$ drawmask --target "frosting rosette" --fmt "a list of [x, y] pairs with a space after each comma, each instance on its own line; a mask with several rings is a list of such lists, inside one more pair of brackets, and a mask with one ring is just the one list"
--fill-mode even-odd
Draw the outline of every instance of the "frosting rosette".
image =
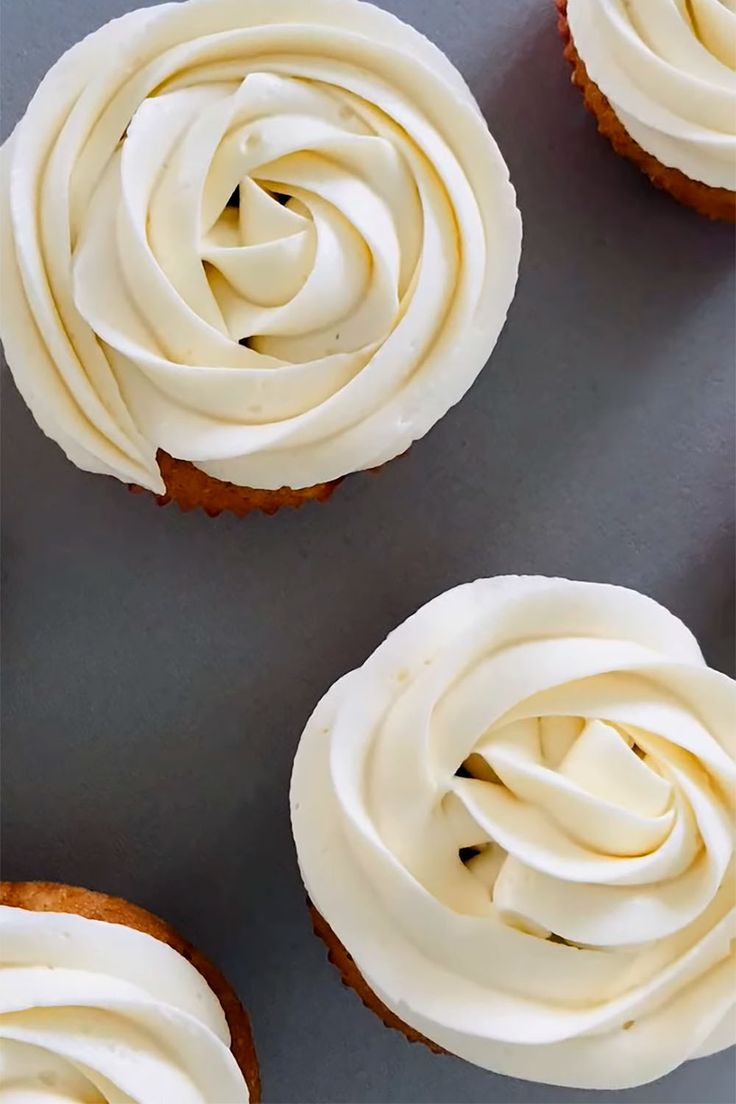
[[162, 1104], [175, 1101], [179, 1104], [248, 1104], [249, 1091], [229, 1046], [230, 1036], [225, 1016], [217, 998], [198, 971], [177, 951], [152, 936], [121, 925], [64, 913], [38, 912], [0, 905], [0, 1061], [4, 1099], [53, 1104]]
[[16, 382], [40, 426], [78, 466], [163, 491], [156, 450], [193, 463], [212, 477], [259, 489], [302, 488], [387, 462], [428, 431], [468, 389], [491, 354], [515, 290], [522, 229], [507, 168], [465, 83], [444, 55], [416, 31], [378, 8], [352, 0], [190, 0], [132, 12], [79, 43], [49, 72], [2, 154], [2, 335]]
[[736, 2], [730, 0], [567, 0], [566, 14], [574, 44], [590, 76], [609, 101], [621, 123], [637, 143], [661, 163], [709, 186], [736, 190]]
[[299, 744], [291, 787], [292, 822], [301, 872], [313, 905], [345, 947], [373, 992], [403, 1022], [446, 1050], [498, 1073], [573, 1087], [612, 1089], [639, 1084], [663, 1075], [686, 1059], [713, 1053], [736, 1041], [734, 832], [736, 683], [706, 666], [695, 639], [679, 620], [649, 598], [624, 588], [556, 579], [501, 577], [458, 587], [428, 604], [388, 637], [364, 666], [340, 680], [319, 704]]

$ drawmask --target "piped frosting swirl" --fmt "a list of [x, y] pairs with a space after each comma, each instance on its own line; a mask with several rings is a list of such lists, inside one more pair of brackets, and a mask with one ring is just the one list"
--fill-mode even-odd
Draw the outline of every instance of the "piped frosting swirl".
[[500, 1073], [568, 1086], [609, 1089], [644, 1083], [690, 1059], [736, 1042], [734, 823], [736, 784], [736, 683], [706, 666], [696, 642], [682, 623], [650, 599], [623, 588], [555, 579], [509, 577], [485, 580], [450, 591], [420, 610], [386, 640], [364, 666], [342, 679], [321, 702], [302, 737], [291, 782], [292, 819], [300, 866], [309, 895], [380, 999], [411, 1027], [453, 1053]]
[[460, 399], [486, 363], [502, 326], [515, 288], [520, 246], [520, 221], [506, 166], [465, 83], [443, 54], [416, 31], [372, 5], [344, 0], [190, 0], [136, 11], [96, 32], [65, 55], [47, 76], [2, 154], [0, 243], [4, 289], [0, 328], [16, 382], [40, 425], [79, 466], [163, 491], [156, 450], [193, 462], [213, 477], [258, 488], [304, 487], [382, 464], [406, 450]]

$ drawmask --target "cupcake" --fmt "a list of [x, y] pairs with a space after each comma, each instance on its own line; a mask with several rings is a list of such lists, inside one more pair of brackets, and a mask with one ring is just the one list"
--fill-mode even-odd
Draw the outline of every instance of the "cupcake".
[[0, 1021], [3, 1058], [3, 1084], [15, 1100], [41, 1101], [77, 1100], [95, 1104], [133, 1100], [146, 1104], [215, 1104], [243, 1104], [259, 1100], [259, 1074], [248, 1018], [232, 988], [218, 971], [165, 922], [126, 901], [76, 887], [40, 882], [1, 882], [0, 887], [0, 943], [2, 947]]
[[346, 474], [382, 466], [423, 436], [467, 391], [490, 356], [514, 294], [522, 228], [506, 165], [465, 82], [438, 48], [384, 10], [352, 0], [191, 0], [132, 12], [97, 31], [66, 54], [49, 72], [2, 153], [0, 230], [3, 288], [0, 329], [16, 384], [41, 428], [84, 470], [107, 474], [183, 507], [243, 513], [326, 498]]
[[595, 0], [556, 0], [566, 56], [573, 67], [573, 82], [582, 90], [586, 104], [595, 116], [600, 130], [611, 142], [616, 152], [634, 161], [656, 185], [709, 218], [736, 221], [736, 10], [730, 0]]
[[695, 640], [682, 623], [651, 599], [619, 587], [555, 579], [502, 577], [458, 587], [428, 604], [388, 637], [364, 666], [338, 681], [317, 708], [298, 746], [291, 787], [291, 812], [298, 859], [317, 929], [345, 980], [391, 1027], [497, 1073], [573, 1088], [618, 1089], [651, 1081], [687, 1060], [718, 1051], [736, 1041], [734, 829], [736, 683], [707, 666]]

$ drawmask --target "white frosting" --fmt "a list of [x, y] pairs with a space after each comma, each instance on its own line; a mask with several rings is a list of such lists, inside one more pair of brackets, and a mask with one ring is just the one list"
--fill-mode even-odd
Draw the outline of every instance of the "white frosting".
[[[387, 462], [428, 431], [471, 386], [494, 346], [514, 293], [522, 229], [507, 168], [465, 83], [443, 54], [417, 32], [373, 5], [344, 0], [190, 0], [132, 12], [79, 43], [52, 68], [3, 152], [0, 203], [3, 291], [0, 328], [16, 382], [41, 427], [82, 467], [163, 491], [155, 454], [159, 447], [219, 478], [256, 488], [303, 487]], [[240, 211], [227, 204], [239, 188]]]
[[3, 1104], [174, 1104], [244, 1104], [250, 1099], [246, 1083], [229, 1048], [230, 1034], [220, 1003], [197, 970], [171, 947], [144, 933], [123, 926], [62, 913], [38, 912], [1, 906], [0, 913], [0, 1094]]
[[567, 0], [567, 16], [574, 44], [591, 78], [606, 96], [623, 126], [641, 147], [664, 164], [710, 186], [736, 189], [736, 3], [732, 0]]
[[717, 1051], [736, 1041], [734, 832], [736, 683], [706, 666], [695, 640], [682, 623], [653, 601], [623, 588], [555, 579], [505, 577], [464, 585], [432, 601], [389, 636], [364, 666], [339, 681], [320, 703], [302, 738], [294, 766], [290, 803], [299, 863], [309, 895], [381, 1000], [405, 1022], [455, 1055], [507, 1075], [574, 1087], [613, 1089], [657, 1079], [686, 1059]]

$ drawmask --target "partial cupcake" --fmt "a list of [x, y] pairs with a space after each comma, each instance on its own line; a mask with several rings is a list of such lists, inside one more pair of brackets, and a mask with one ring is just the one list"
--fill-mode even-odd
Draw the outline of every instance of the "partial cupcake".
[[714, 219], [736, 221], [736, 8], [730, 0], [607, 0], [556, 0], [566, 56], [573, 67], [573, 81], [583, 92], [585, 103], [596, 117], [599, 129], [611, 142], [616, 152], [635, 162], [655, 184], [700, 213]]
[[680, 621], [652, 600], [625, 588], [557, 579], [501, 577], [458, 587], [431, 602], [390, 635], [366, 663], [334, 685], [315, 711], [297, 749], [291, 788], [291, 814], [298, 859], [317, 929], [347, 984], [388, 1024], [414, 1039], [501, 1074], [573, 1088], [616, 1089], [639, 1085], [736, 1042], [736, 903], [734, 814], [736, 801], [736, 682], [708, 668], [693, 636]]
[[41, 428], [84, 470], [104, 473], [187, 507], [242, 513], [327, 498], [344, 475], [382, 466], [423, 436], [467, 391], [491, 355], [515, 290], [522, 228], [506, 165], [465, 82], [441, 51], [413, 29], [379, 8], [353, 0], [190, 0], [132, 12], [100, 29], [71, 50], [50, 71], [2, 153], [0, 236], [3, 290], [0, 329], [15, 381]]
[[36, 1104], [64, 1099], [100, 1104], [131, 1100], [146, 1104], [215, 1104], [244, 1104], [260, 1100], [259, 1074], [248, 1018], [235, 993], [219, 971], [162, 920], [123, 900], [80, 888], [44, 882], [0, 882], [0, 1028], [4, 1089]]

